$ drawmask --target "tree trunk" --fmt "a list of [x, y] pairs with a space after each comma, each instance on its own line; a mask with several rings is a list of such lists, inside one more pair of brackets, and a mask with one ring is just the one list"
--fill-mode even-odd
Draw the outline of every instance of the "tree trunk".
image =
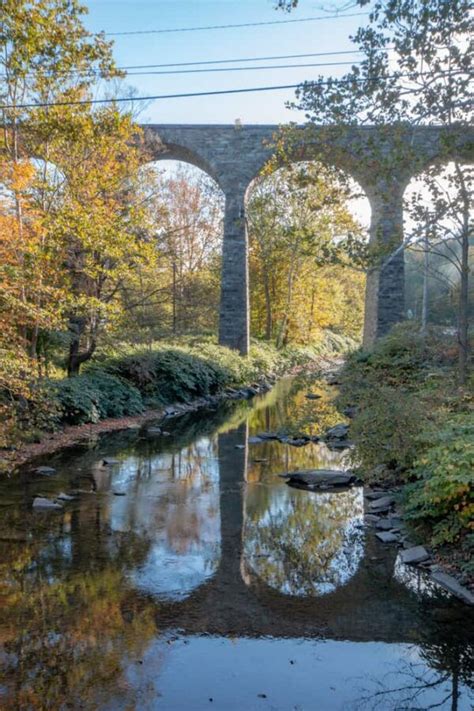
[[81, 341], [81, 337], [84, 333], [86, 325], [86, 319], [83, 317], [71, 317], [69, 322], [70, 342], [67, 363], [67, 373], [68, 377], [72, 377], [79, 375], [80, 367], [83, 363], [91, 359], [96, 349], [96, 340], [92, 337], [86, 350], [81, 352], [80, 347]]
[[458, 359], [459, 375], [459, 381], [460, 385], [464, 385], [466, 381], [469, 353], [468, 326], [468, 301], [469, 279], [469, 232], [467, 228], [463, 230], [461, 245], [461, 275], [460, 290], [458, 308], [458, 341], [459, 355]]
[[267, 341], [271, 341], [272, 335], [272, 309], [271, 296], [270, 289], [269, 276], [266, 270], [264, 270], [264, 284], [265, 300], [266, 316], [265, 337]]
[[425, 334], [427, 329], [428, 311], [428, 274], [429, 250], [428, 241], [425, 236], [424, 256], [423, 279], [422, 305], [421, 314], [421, 333]]

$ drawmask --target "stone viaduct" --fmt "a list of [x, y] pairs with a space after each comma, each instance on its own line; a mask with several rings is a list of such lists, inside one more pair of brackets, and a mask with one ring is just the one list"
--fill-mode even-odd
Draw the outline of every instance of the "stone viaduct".
[[[366, 193], [371, 207], [370, 239], [374, 243], [389, 245], [390, 257], [385, 259], [382, 268], [370, 270], [367, 279], [364, 343], [369, 345], [404, 317], [403, 195], [410, 178], [432, 162], [451, 159], [472, 160], [474, 129], [446, 129], [432, 126], [418, 127], [348, 127], [343, 131], [328, 127], [310, 126], [305, 142], [290, 148], [290, 158], [295, 161], [318, 159], [343, 169], [357, 181]], [[279, 129], [276, 125], [190, 125], [144, 125], [145, 138], [151, 160], [180, 160], [195, 165], [210, 175], [219, 185], [225, 196], [225, 210], [219, 334], [220, 343], [246, 354], [249, 347], [248, 245], [245, 215], [246, 192], [250, 184], [275, 151], [275, 137]]]

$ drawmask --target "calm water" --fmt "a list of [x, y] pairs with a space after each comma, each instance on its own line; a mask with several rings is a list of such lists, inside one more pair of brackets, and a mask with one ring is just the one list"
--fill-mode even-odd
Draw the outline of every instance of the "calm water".
[[[470, 609], [429, 586], [420, 574], [398, 564], [396, 549], [379, 543], [365, 526], [363, 489], [318, 494], [288, 487], [277, 475], [289, 469], [316, 467], [341, 468], [345, 455], [316, 444], [297, 449], [277, 442], [248, 443], [257, 432], [284, 429], [318, 431], [342, 420], [331, 400], [332, 388], [302, 379], [284, 379], [268, 395], [168, 422], [166, 438], [143, 430], [110, 435], [39, 462], [54, 466], [58, 472], [49, 478], [24, 471], [14, 480], [0, 480], [0, 709], [200, 710], [205, 709], [326, 711], [332, 709], [471, 709], [474, 697], [468, 686], [473, 672], [473, 623]], [[30, 504], [35, 493], [50, 496], [80, 488], [77, 498], [58, 512], [33, 511]], [[310, 401], [303, 396], [310, 389], [319, 391], [323, 398]], [[117, 464], [102, 466], [103, 457], [118, 459]]]

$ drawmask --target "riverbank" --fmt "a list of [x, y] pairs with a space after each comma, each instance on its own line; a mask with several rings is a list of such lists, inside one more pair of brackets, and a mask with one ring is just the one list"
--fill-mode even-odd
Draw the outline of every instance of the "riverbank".
[[[16, 468], [28, 462], [106, 433], [129, 429], [138, 429], [146, 423], [192, 412], [202, 408], [214, 407], [226, 400], [249, 399], [270, 389], [277, 378], [306, 369], [324, 372], [333, 366], [338, 354], [318, 354], [309, 348], [293, 348], [279, 351], [268, 345], [254, 345], [248, 359], [242, 359], [235, 353], [219, 346], [202, 343], [191, 348], [161, 346], [160, 350], [130, 353], [120, 358], [105, 358], [82, 376], [58, 382], [49, 387], [57, 388], [51, 397], [52, 429], [33, 429], [34, 441], [18, 441], [0, 452], [0, 472], [10, 473]], [[122, 414], [117, 417], [100, 417], [100, 399], [104, 397], [104, 384], [106, 389], [132, 393], [134, 397], [125, 402], [123, 394], [119, 402], [111, 403]]]
[[456, 350], [453, 343], [444, 335], [432, 333], [422, 336], [415, 329], [403, 326], [379, 341], [372, 352], [357, 351], [349, 356], [341, 372], [339, 404], [341, 408], [350, 408], [352, 416], [350, 435], [356, 446], [358, 473], [364, 482], [374, 488], [396, 491], [396, 501], [411, 541], [429, 549], [433, 563], [454, 574], [459, 582], [474, 592], [474, 570], [472, 558], [472, 525], [474, 510], [472, 475], [474, 468], [474, 385], [471, 378], [464, 388], [456, 386]]

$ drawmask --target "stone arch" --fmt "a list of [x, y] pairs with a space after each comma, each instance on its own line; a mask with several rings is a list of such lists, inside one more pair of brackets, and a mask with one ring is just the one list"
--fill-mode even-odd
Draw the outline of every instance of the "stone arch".
[[170, 161], [177, 161], [186, 163], [198, 168], [207, 174], [222, 188], [220, 184], [219, 177], [212, 165], [204, 158], [196, 152], [191, 150], [187, 147], [182, 145], [170, 143], [162, 144], [162, 149], [151, 155], [149, 162]]
[[[403, 198], [404, 188], [420, 159], [433, 160], [448, 139], [456, 152], [472, 152], [473, 128], [461, 126], [450, 129], [434, 126], [414, 127], [400, 124], [391, 126], [348, 126], [342, 135], [338, 127], [313, 126], [315, 145], [324, 148], [329, 161], [335, 160], [354, 177], [368, 195], [372, 210], [370, 234], [372, 240], [388, 245], [394, 254], [380, 267], [369, 270], [367, 282], [364, 341], [369, 347], [375, 339], [387, 333], [394, 324], [404, 319]], [[249, 351], [248, 245], [245, 229], [245, 193], [249, 184], [272, 154], [272, 141], [279, 128], [275, 125], [191, 125], [145, 125], [145, 141], [154, 152], [166, 157], [164, 146], [169, 146], [168, 158], [178, 156], [206, 170], [220, 185], [226, 197], [219, 336], [220, 343], [237, 350], [244, 355]], [[387, 157], [392, 167], [388, 172], [383, 164]]]

